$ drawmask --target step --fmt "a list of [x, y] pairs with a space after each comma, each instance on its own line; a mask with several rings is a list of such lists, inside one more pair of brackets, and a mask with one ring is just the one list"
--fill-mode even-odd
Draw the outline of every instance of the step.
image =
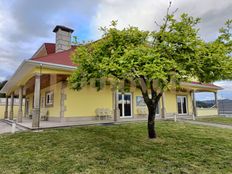
[[[28, 128], [18, 124], [17, 122], [16, 124], [16, 128], [23, 131], [27, 130], [31, 130]], [[0, 120], [3, 122], [7, 124], [12, 126], [13, 122], [14, 123], [16, 122], [13, 120], [3, 119], [5, 120]]]

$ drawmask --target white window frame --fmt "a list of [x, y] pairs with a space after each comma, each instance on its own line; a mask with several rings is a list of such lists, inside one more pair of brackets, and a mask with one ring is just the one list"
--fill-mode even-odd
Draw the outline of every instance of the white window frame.
[[[176, 101], [177, 105], [177, 111], [178, 115], [188, 115], [188, 97], [184, 95], [177, 95]], [[178, 110], [178, 97], [185, 98], [186, 100], [186, 113], [183, 113], [183, 109], [182, 102], [181, 103], [181, 109], [182, 113], [179, 113]]]
[[[122, 104], [121, 102], [122, 106], [122, 116], [119, 117], [121, 118], [132, 118], [132, 107], [133, 109], [132, 105], [133, 105], [132, 93], [122, 93], [118, 92], [117, 101], [119, 99], [119, 95], [122, 95]], [[125, 116], [124, 113], [125, 115], [124, 110], [124, 95], [130, 95], [131, 101], [130, 100], [131, 104], [130, 102], [131, 108], [130, 106], [131, 111], [131, 115], [129, 116]], [[120, 103], [118, 102], [117, 102], [118, 104]]]
[[[49, 106], [47, 107], [52, 106], [53, 106], [54, 102], [54, 92], [52, 91], [48, 91], [50, 92], [46, 92], [45, 97], [45, 106]], [[49, 98], [49, 103], [48, 100], [48, 96]]]

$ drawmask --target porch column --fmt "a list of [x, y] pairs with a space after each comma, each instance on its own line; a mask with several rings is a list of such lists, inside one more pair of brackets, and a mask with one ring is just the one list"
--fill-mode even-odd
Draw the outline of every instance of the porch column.
[[18, 113], [17, 122], [20, 123], [22, 122], [22, 117], [23, 113], [22, 109], [23, 101], [23, 86], [20, 86], [19, 91], [19, 104]]
[[7, 119], [8, 117], [8, 98], [10, 97], [6, 96], [5, 107], [4, 119]]
[[25, 97], [24, 110], [24, 114], [23, 114], [25, 118], [28, 114], [27, 111], [27, 106], [28, 108], [27, 103], [27, 98]]
[[12, 92], [11, 95], [10, 110], [10, 112], [9, 119], [12, 120], [13, 120], [14, 113], [13, 108], [14, 110], [14, 92]]
[[116, 90], [114, 93], [114, 121], [117, 122], [118, 120], [118, 93]]
[[66, 97], [67, 97], [65, 93], [65, 89], [67, 86], [67, 85], [66, 81], [62, 81], [61, 84], [61, 91], [60, 106], [60, 121], [63, 122], [65, 121], [64, 116], [64, 114], [66, 110], [65, 103]]
[[165, 101], [165, 93], [163, 92], [161, 100], [162, 100], [162, 104], [161, 113], [161, 117], [165, 119], [166, 115]]
[[218, 115], [220, 115], [218, 105], [218, 101], [217, 92], [214, 92], [215, 100], [215, 107], [216, 105]]
[[35, 76], [35, 80], [34, 95], [34, 106], [32, 114], [32, 127], [34, 128], [38, 127], [37, 128], [39, 127], [40, 119], [40, 74], [36, 74]]
[[197, 117], [197, 110], [196, 105], [195, 94], [195, 90], [194, 90], [191, 92], [192, 96], [192, 101], [193, 113], [194, 117]]

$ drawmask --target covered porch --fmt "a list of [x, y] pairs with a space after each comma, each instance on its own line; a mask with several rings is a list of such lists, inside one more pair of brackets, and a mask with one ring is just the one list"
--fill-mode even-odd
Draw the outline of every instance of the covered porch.
[[[6, 94], [5, 110], [4, 117], [5, 120], [14, 121], [18, 124], [23, 124], [24, 122], [27, 127], [35, 128], [39, 128], [42, 120], [47, 120], [47, 113], [50, 107], [45, 105], [47, 99], [48, 103], [53, 100], [52, 95], [47, 98], [41, 96], [41, 92], [46, 88], [59, 84], [59, 93], [57, 96], [62, 99], [66, 99], [62, 92], [62, 88], [66, 85], [67, 78], [71, 73], [75, 67], [64, 66], [60, 65], [41, 62], [32, 61], [28, 60], [23, 62], [20, 66], [15, 73], [3, 88], [0, 92]], [[57, 117], [62, 120], [64, 108], [63, 105], [62, 100], [59, 100], [59, 105], [54, 110], [58, 111]], [[17, 114], [14, 113], [15, 104], [14, 99], [18, 97], [18, 109]], [[25, 105], [23, 105], [24, 101], [25, 99]], [[8, 102], [10, 97], [10, 103]]]
[[[214, 116], [219, 115], [218, 104], [218, 95], [217, 91], [223, 89], [215, 85], [211, 84], [204, 84], [197, 82], [192, 82], [190, 83], [182, 83], [182, 86], [185, 87], [189, 88], [190, 90], [192, 101], [193, 113], [193, 117], [210, 116]], [[196, 96], [197, 94], [201, 94], [202, 93], [212, 93], [213, 97], [213, 105], [210, 107], [204, 108], [206, 107], [200, 107], [197, 105], [197, 101]]]

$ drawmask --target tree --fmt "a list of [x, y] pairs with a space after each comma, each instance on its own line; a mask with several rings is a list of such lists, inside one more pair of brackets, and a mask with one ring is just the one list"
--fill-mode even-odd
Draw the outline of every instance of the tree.
[[[0, 82], [0, 91], [3, 87], [7, 82], [7, 80]], [[5, 94], [0, 94], [0, 98], [4, 98], [5, 96]]]
[[69, 79], [70, 84], [73, 89], [79, 90], [86, 85], [90, 84], [91, 80], [95, 79], [95, 86], [100, 89], [99, 82], [103, 79], [108, 79], [116, 84], [119, 82], [125, 82], [125, 87], [129, 83], [134, 84], [141, 92], [148, 109], [148, 121], [147, 125], [149, 138], [156, 138], [155, 123], [156, 108], [161, 97], [164, 91], [179, 85], [183, 81], [188, 81], [191, 77], [195, 77], [201, 82], [211, 82], [224, 79], [231, 79], [232, 68], [231, 63], [231, 20], [226, 23], [226, 27], [221, 29], [219, 37], [215, 41], [207, 42], [200, 38], [197, 27], [196, 27], [200, 20], [199, 18], [194, 18], [186, 14], [182, 14], [179, 19], [175, 18], [174, 14], [169, 15], [169, 8], [167, 15], [157, 31], [143, 31], [131, 26], [120, 30], [116, 27], [116, 23], [114, 20], [109, 28], [101, 28], [104, 34], [102, 39], [94, 42], [78, 46], [72, 57], [74, 62], [78, 67]]

